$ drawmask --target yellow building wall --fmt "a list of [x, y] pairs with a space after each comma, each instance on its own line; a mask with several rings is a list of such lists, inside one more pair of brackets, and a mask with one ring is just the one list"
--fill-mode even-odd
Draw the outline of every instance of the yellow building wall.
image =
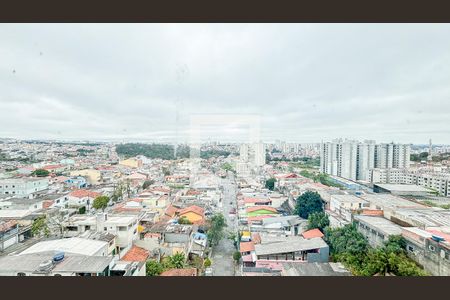
[[140, 160], [130, 158], [119, 162], [120, 165], [129, 166], [127, 167], [135, 168], [139, 168], [141, 165]]
[[180, 217], [186, 217], [189, 221], [193, 223], [199, 221], [203, 219], [203, 217], [199, 215], [192, 212], [186, 212], [188, 213], [180, 214]]

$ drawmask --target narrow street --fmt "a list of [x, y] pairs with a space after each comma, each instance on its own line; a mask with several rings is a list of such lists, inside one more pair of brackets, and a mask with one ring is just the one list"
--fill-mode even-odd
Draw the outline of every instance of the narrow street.
[[[235, 264], [233, 258], [233, 254], [236, 250], [234, 246], [233, 241], [228, 238], [228, 233], [213, 250], [212, 262], [213, 276], [235, 276]], [[225, 229], [226, 232], [237, 232], [237, 216], [231, 217], [229, 213], [232, 207], [236, 207], [236, 187], [234, 184], [234, 175], [230, 171], [229, 174], [222, 182], [223, 190], [222, 212], [228, 225]]]

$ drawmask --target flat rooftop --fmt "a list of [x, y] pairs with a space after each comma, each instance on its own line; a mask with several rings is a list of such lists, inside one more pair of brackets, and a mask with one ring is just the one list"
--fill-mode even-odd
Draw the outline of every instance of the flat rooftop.
[[283, 276], [351, 276], [351, 273], [340, 263], [320, 263], [316, 262], [312, 263], [302, 263], [284, 262], [280, 262], [283, 267]]
[[355, 215], [354, 219], [361, 222], [386, 234], [387, 235], [400, 235], [402, 231], [402, 227], [396, 224], [391, 221], [384, 218], [383, 217], [371, 216]]
[[109, 244], [104, 241], [88, 239], [73, 237], [75, 238], [68, 238], [46, 241], [39, 242], [33, 245], [22, 252], [18, 255], [24, 255], [29, 254], [46, 252], [51, 251], [59, 251], [76, 254], [85, 255], [94, 255], [100, 251]]
[[430, 208], [424, 205], [419, 204], [401, 197], [389, 194], [363, 194], [365, 195], [357, 196], [369, 202], [373, 205], [379, 206], [383, 209], [388, 208], [393, 209], [405, 208], [426, 209]]
[[[103, 271], [110, 264], [113, 259], [113, 256], [90, 256], [66, 254], [64, 260], [55, 265], [52, 271], [53, 273], [64, 272], [81, 272], [98, 273]], [[0, 257], [0, 272], [33, 272], [38, 270], [40, 264], [47, 260], [51, 260], [57, 252], [53, 251], [48, 251], [41, 253], [34, 253], [22, 255], [11, 255]]]
[[430, 190], [424, 187], [416, 185], [402, 184], [374, 184], [377, 186], [389, 191], [396, 192], [422, 192], [426, 193], [431, 191]]
[[255, 244], [255, 251], [256, 255], [266, 255], [286, 253], [316, 249], [325, 247], [329, 246], [320, 238], [305, 239], [301, 237], [297, 237], [296, 239], [287, 239], [283, 241], [266, 244]]

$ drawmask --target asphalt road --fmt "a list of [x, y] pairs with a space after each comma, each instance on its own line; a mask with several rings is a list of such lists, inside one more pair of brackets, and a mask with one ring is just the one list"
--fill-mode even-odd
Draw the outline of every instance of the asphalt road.
[[[236, 250], [232, 242], [228, 237], [228, 233], [213, 250], [212, 262], [213, 276], [235, 276], [235, 264], [233, 260], [233, 254]], [[227, 231], [237, 232], [237, 221], [236, 217], [230, 217], [229, 213], [232, 207], [236, 207], [236, 187], [234, 184], [234, 176], [232, 173], [226, 178], [222, 182], [223, 189], [222, 212], [228, 225], [225, 230]]]

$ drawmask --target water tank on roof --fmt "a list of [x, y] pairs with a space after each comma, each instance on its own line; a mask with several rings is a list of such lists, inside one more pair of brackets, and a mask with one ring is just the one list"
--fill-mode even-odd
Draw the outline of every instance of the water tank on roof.
[[63, 260], [65, 255], [64, 252], [59, 252], [57, 253], [53, 256], [53, 260], [54, 262], [58, 262]]
[[432, 235], [432, 239], [437, 242], [441, 242], [445, 240], [443, 237], [436, 235]]
[[39, 265], [38, 270], [41, 271], [47, 271], [51, 269], [53, 265], [53, 261], [52, 260], [48, 260], [43, 262]]

